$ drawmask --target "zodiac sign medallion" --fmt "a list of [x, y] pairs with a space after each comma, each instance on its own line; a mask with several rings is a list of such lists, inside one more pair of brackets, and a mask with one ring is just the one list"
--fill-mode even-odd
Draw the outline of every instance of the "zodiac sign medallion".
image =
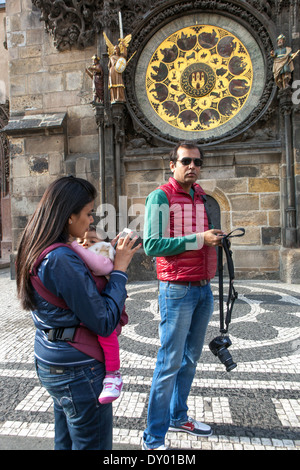
[[239, 113], [249, 97], [253, 80], [253, 68], [250, 56], [244, 44], [232, 33], [223, 28], [212, 25], [192, 25], [175, 32], [158, 45], [148, 64], [146, 75], [146, 89], [149, 102], [156, 114], [167, 123], [176, 128], [186, 131], [206, 131], [221, 126]]

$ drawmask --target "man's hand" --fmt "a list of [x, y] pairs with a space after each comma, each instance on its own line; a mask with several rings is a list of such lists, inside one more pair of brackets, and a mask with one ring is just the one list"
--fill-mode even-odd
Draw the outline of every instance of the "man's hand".
[[221, 242], [222, 238], [225, 234], [222, 230], [216, 229], [212, 229], [202, 233], [203, 241], [204, 245], [211, 246], [217, 246], [221, 245]]

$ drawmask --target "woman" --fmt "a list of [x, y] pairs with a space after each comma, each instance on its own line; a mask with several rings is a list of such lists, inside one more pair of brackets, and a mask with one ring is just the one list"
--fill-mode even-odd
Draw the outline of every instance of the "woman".
[[[134, 241], [127, 237], [118, 241], [113, 271], [105, 288], [100, 295], [89, 270], [79, 256], [68, 246], [75, 237], [83, 237], [93, 220], [92, 214], [96, 192], [94, 186], [85, 180], [73, 177], [63, 177], [52, 183], [45, 192], [35, 212], [26, 227], [21, 239], [16, 262], [17, 290], [23, 308], [31, 311], [36, 328], [35, 345], [35, 354], [37, 373], [40, 380], [54, 400], [55, 434], [55, 450], [110, 450], [112, 446], [112, 404], [100, 405], [98, 399], [105, 374], [105, 365], [80, 351], [64, 340], [50, 341], [48, 335], [53, 329], [73, 327], [83, 323], [88, 329], [101, 336], [109, 336], [114, 330], [119, 322], [126, 296], [127, 268], [134, 254], [140, 247], [133, 248]], [[52, 294], [64, 300], [69, 308], [62, 309], [48, 302], [33, 289], [31, 281], [31, 271], [36, 260], [44, 249], [57, 242], [66, 244], [48, 253], [39, 266], [37, 273], [42, 283]]]

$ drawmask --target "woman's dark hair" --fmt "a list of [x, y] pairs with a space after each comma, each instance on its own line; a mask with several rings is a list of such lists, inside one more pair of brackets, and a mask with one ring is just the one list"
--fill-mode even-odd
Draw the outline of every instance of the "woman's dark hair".
[[43, 250], [52, 244], [58, 242], [67, 243], [69, 237], [68, 230], [68, 223], [69, 217], [73, 214], [77, 214], [89, 203], [95, 200], [97, 192], [94, 186], [86, 180], [70, 176], [66, 176], [54, 181], [46, 190], [34, 213], [26, 226], [21, 238], [16, 259], [16, 276], [18, 296], [24, 309], [29, 310], [34, 308], [34, 300], [33, 289], [30, 280], [30, 272], [34, 263]]
[[175, 147], [174, 147], [170, 153], [170, 161], [171, 161], [175, 164], [177, 160], [178, 157], [177, 152], [180, 147], [186, 148], [189, 149], [197, 149], [199, 150], [200, 158], [203, 160], [204, 155], [202, 150], [198, 145], [193, 142], [187, 141], [181, 141], [183, 142], [178, 142]]

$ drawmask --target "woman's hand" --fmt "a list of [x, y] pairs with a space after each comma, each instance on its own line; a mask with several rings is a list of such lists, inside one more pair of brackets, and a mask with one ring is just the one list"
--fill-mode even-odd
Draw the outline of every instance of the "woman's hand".
[[116, 248], [116, 253], [114, 261], [114, 270], [126, 271], [134, 255], [139, 249], [141, 247], [141, 243], [134, 248], [132, 247], [136, 241], [137, 237], [132, 238], [131, 240], [130, 235], [129, 233], [125, 238], [119, 238]]

